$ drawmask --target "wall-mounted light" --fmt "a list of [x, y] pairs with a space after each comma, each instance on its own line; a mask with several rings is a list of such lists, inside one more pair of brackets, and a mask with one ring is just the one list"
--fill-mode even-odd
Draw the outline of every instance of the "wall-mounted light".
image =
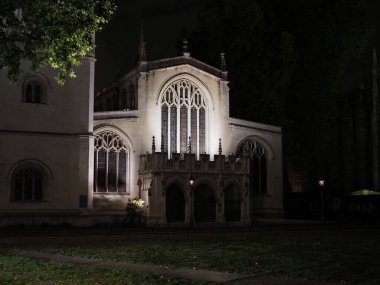
[[192, 187], [193, 186], [195, 181], [193, 176], [191, 174], [188, 181], [189, 182], [189, 186]]

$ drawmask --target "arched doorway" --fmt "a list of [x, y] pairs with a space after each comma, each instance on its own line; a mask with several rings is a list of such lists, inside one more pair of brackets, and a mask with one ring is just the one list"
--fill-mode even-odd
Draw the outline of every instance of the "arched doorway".
[[211, 188], [205, 184], [197, 186], [194, 190], [194, 218], [196, 222], [215, 222], [216, 216], [216, 203], [214, 194]]
[[235, 186], [231, 184], [226, 188], [224, 190], [224, 206], [225, 218], [226, 222], [239, 222], [241, 219], [241, 193], [239, 189]]
[[185, 217], [185, 201], [183, 192], [179, 186], [175, 184], [172, 184], [166, 191], [166, 214], [167, 222], [170, 223], [182, 222], [183, 224]]

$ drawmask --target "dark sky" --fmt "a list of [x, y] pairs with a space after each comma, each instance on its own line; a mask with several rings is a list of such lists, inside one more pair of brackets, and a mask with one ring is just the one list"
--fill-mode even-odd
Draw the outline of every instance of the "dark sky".
[[[208, 0], [116, 0], [118, 9], [113, 18], [103, 31], [97, 34], [97, 47], [96, 51], [97, 61], [96, 66], [95, 89], [101, 88], [116, 79], [118, 73], [124, 73], [134, 66], [137, 58], [138, 44], [141, 20], [143, 20], [146, 45], [149, 60], [150, 59], [178, 56], [177, 46], [182, 37], [184, 27], [190, 30], [197, 27], [197, 14]], [[366, 70], [370, 72], [370, 56], [373, 44], [377, 46], [380, 54], [380, 33], [377, 33], [371, 40], [365, 52], [360, 60], [353, 60], [352, 65], [349, 71], [349, 78], [348, 82], [353, 85], [357, 85], [364, 84], [368, 77]], [[368, 0], [368, 16], [371, 22], [375, 24], [379, 32], [380, 30], [380, 0]]]
[[206, 0], [117, 0], [118, 9], [113, 18], [104, 30], [97, 34], [97, 44], [96, 55], [97, 59], [96, 68], [96, 78], [95, 89], [98, 89], [115, 80], [118, 73], [122, 73], [128, 71], [134, 64], [137, 58], [138, 44], [140, 32], [140, 24], [142, 19], [144, 24], [144, 30], [148, 59], [177, 56], [177, 45], [179, 40], [181, 40], [184, 28], [189, 29], [195, 28], [197, 24], [197, 14]]

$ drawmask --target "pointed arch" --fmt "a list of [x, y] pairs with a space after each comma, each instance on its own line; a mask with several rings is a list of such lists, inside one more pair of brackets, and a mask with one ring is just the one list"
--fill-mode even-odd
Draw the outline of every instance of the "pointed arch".
[[245, 156], [249, 157], [250, 161], [250, 183], [251, 193], [258, 193], [262, 194], [267, 193], [268, 167], [267, 159], [274, 159], [273, 152], [269, 144], [265, 140], [260, 137], [256, 136], [249, 136], [239, 143], [236, 149], [236, 154], [239, 156]]
[[46, 194], [48, 187], [49, 183], [53, 178], [51, 170], [47, 166], [46, 164], [38, 160], [32, 159], [25, 159], [14, 164], [7, 175], [11, 175], [11, 194], [10, 192], [11, 201], [42, 201], [46, 200]]
[[191, 138], [191, 143], [192, 151], [198, 156], [207, 151], [209, 110], [212, 106], [211, 96], [205, 86], [196, 78], [188, 74], [182, 74], [169, 79], [161, 88], [157, 100], [157, 104], [161, 105], [161, 137], [163, 141], [164, 150], [170, 155], [172, 153], [187, 153], [189, 138]]
[[97, 128], [94, 132], [94, 192], [109, 193], [119, 193], [130, 194], [130, 172], [132, 144], [128, 136], [119, 129], [112, 126], [104, 126], [104, 125]]

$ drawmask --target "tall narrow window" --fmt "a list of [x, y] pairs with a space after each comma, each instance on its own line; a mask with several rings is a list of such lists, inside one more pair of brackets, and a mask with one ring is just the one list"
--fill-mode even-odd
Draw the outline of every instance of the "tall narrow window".
[[250, 158], [250, 179], [251, 191], [254, 193], [267, 193], [267, 162], [266, 153], [264, 147], [255, 140], [248, 139], [240, 144], [237, 150], [237, 154], [242, 156], [246, 156]]
[[12, 182], [11, 201], [39, 201], [43, 200], [45, 187], [46, 183], [46, 176], [43, 170], [38, 165], [30, 164], [29, 163], [19, 167], [13, 172], [12, 177]]
[[[164, 145], [167, 144], [167, 149], [169, 153], [179, 152], [184, 153], [188, 151], [188, 138], [191, 137], [191, 146], [192, 152], [198, 155], [206, 152], [206, 115], [207, 103], [204, 95], [201, 91], [199, 87], [189, 80], [181, 79], [174, 82], [163, 91], [163, 95], [161, 101], [161, 124], [162, 137], [164, 141]], [[170, 112], [166, 112], [169, 108]]]
[[110, 131], [104, 131], [95, 136], [94, 159], [94, 192], [123, 193], [129, 194], [129, 190], [128, 186], [129, 180], [129, 151], [127, 146], [123, 140], [116, 134]]
[[22, 101], [28, 103], [46, 103], [46, 91], [42, 83], [38, 80], [32, 79], [34, 80], [30, 80], [25, 83], [23, 92]]

